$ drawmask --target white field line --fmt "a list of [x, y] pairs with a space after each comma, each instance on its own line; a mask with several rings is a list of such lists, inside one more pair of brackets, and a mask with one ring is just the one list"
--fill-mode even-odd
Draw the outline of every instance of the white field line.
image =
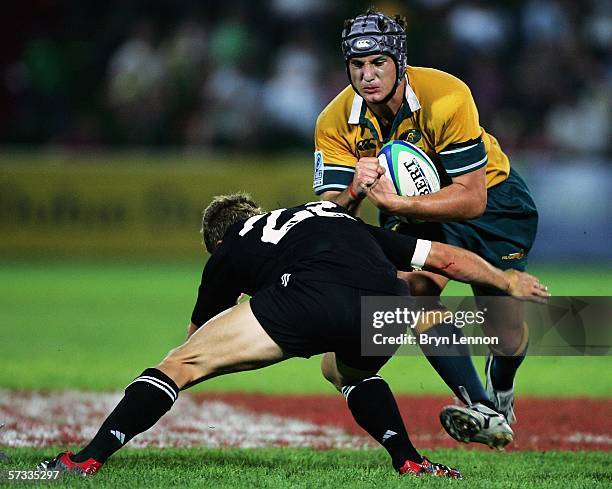
[[[352, 435], [337, 427], [316, 424], [288, 417], [256, 413], [221, 402], [195, 402], [191, 396], [182, 394], [170, 412], [163, 417], [157, 425], [130, 442], [130, 447], [186, 447], [195, 446], [218, 447], [258, 447], [281, 446], [331, 448], [373, 446], [367, 438]], [[37, 392], [16, 392], [0, 389], [0, 424], [6, 424], [0, 431], [0, 445], [12, 447], [42, 447], [51, 445], [84, 444], [93, 437], [104, 419], [122, 397], [121, 393], [97, 393], [72, 391], [43, 393]]]
[[[195, 446], [240, 448], [282, 446], [326, 448], [358, 448], [379, 446], [365, 436], [355, 436], [335, 426], [318, 424], [289, 417], [251, 412], [247, 409], [219, 401], [197, 401], [189, 394], [182, 394], [170, 412], [163, 417], [157, 425], [130, 442], [130, 447], [191, 447]], [[82, 445], [94, 436], [102, 422], [122, 397], [122, 393], [97, 393], [77, 391], [51, 392], [17, 392], [0, 389], [0, 425], [5, 424], [0, 431], [0, 446], [17, 447], [41, 447], [53, 445]], [[565, 443], [572, 445], [612, 446], [612, 436], [605, 434], [575, 432], [569, 435], [531, 435], [526, 437], [522, 445], [537, 446], [543, 443]], [[412, 439], [417, 445], [436, 446], [445, 435], [437, 433], [413, 435]]]

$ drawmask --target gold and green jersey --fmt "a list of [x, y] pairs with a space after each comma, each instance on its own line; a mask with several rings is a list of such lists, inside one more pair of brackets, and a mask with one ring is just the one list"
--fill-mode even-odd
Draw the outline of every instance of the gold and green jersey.
[[349, 85], [322, 111], [317, 120], [315, 132], [315, 165], [313, 186], [317, 195], [329, 190], [340, 191], [347, 187], [352, 180], [355, 166], [360, 157], [376, 156], [384, 144], [390, 140], [405, 140], [420, 147], [450, 178], [462, 175], [486, 166], [487, 188], [492, 187], [507, 179], [510, 169], [509, 161], [496, 139], [480, 126], [477, 108], [467, 85], [452, 75], [435, 69], [419, 67], [408, 67], [406, 77], [405, 99], [394, 119], [387, 137], [383, 137], [380, 124], [363, 99]]

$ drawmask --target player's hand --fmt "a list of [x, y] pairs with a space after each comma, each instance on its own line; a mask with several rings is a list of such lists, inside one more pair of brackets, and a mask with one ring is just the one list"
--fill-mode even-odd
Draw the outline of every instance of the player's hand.
[[367, 196], [377, 208], [390, 214], [394, 214], [396, 212], [398, 203], [401, 198], [397, 194], [394, 186], [390, 179], [384, 177], [378, 179], [378, 181], [368, 189]]
[[386, 170], [381, 166], [377, 157], [361, 157], [356, 165], [353, 181], [351, 185], [354, 192], [360, 197], [365, 197], [368, 189], [377, 183], [377, 182]]
[[504, 272], [507, 276], [509, 280], [509, 284], [507, 292], [512, 296], [518, 299], [543, 304], [547, 303], [548, 298], [550, 295], [546, 286], [540, 283], [539, 279], [527, 273], [514, 270], [508, 270]]

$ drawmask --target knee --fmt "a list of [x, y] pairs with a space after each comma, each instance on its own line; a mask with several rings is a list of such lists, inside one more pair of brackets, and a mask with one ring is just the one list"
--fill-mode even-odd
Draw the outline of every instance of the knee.
[[500, 356], [514, 356], [517, 350], [520, 343], [514, 339], [505, 337], [499, 339], [499, 343], [495, 346], [491, 346], [490, 348], [493, 354]]
[[177, 385], [181, 389], [192, 384], [205, 377], [210, 375], [213, 369], [201, 362], [190, 361], [189, 357], [184, 355], [179, 347], [168, 354], [157, 367], [160, 370], [170, 377]]
[[500, 339], [498, 344], [490, 347], [491, 351], [495, 354], [502, 356], [519, 356], [523, 354], [527, 348], [529, 336], [527, 323], [523, 323], [513, 328], [509, 328], [502, 332], [496, 332], [490, 335], [492, 336], [496, 336]]

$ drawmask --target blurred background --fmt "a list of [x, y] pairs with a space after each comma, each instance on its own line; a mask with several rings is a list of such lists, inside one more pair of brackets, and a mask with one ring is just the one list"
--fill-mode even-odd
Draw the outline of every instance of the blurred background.
[[[117, 389], [183, 339], [206, 255], [199, 236], [201, 210], [214, 194], [246, 190], [269, 209], [317, 199], [313, 193], [313, 128], [318, 113], [347, 83], [339, 42], [343, 20], [367, 10], [370, 1], [280, 0], [168, 1], [23, 0], [2, 6], [0, 54], [0, 386], [15, 388], [62, 388]], [[375, 2], [387, 14], [402, 13], [408, 18], [408, 63], [446, 70], [470, 84], [483, 126], [498, 138], [534, 193], [542, 217], [530, 267], [557, 295], [612, 295], [612, 168], [610, 138], [610, 111], [612, 12], [609, 0], [452, 1], [448, 0]], [[529, 358], [520, 372], [520, 394], [610, 396], [610, 358]], [[321, 380], [317, 357], [308, 362], [296, 359], [265, 371], [218, 378], [204, 385], [206, 389], [333, 393]], [[449, 393], [443, 383], [423, 359], [400, 357], [385, 367], [385, 375], [400, 392]], [[470, 294], [469, 288], [450, 284], [448, 293]], [[374, 208], [363, 209], [366, 219], [375, 221]], [[407, 371], [420, 382], [406, 381]]]
[[[137, 255], [188, 258], [201, 256], [198, 239], [199, 213], [212, 194], [246, 189], [267, 206], [286, 205], [315, 198], [311, 189], [313, 126], [319, 112], [347, 83], [339, 38], [343, 20], [367, 9], [371, 2], [310, 0], [140, 1], [24, 0], [3, 8], [0, 55], [0, 251], [6, 255], [66, 256]], [[379, 1], [374, 6], [388, 14], [401, 13], [408, 19], [408, 63], [439, 68], [460, 77], [471, 87], [483, 126], [497, 137], [534, 192], [542, 220], [533, 260], [612, 261], [612, 195], [610, 119], [612, 3], [602, 0], [457, 1], [447, 0]]]

